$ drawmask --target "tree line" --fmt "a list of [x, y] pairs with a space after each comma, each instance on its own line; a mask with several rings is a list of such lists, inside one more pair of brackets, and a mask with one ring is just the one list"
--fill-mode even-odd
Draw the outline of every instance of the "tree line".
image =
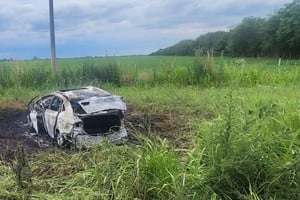
[[245, 18], [240, 24], [228, 31], [221, 31], [211, 32], [200, 36], [194, 40], [184, 40], [179, 42], [172, 46], [157, 51], [150, 54], [151, 55], [178, 55], [185, 56], [199, 54], [204, 54], [209, 51], [219, 55], [249, 57], [270, 57], [293, 58], [300, 58], [300, 0], [294, 0], [293, 2], [286, 5], [267, 18], [251, 17]]

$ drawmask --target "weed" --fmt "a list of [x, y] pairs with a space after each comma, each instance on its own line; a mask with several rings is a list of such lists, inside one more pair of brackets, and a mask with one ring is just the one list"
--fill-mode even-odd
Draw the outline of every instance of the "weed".
[[21, 145], [21, 147], [19, 147], [16, 153], [16, 159], [12, 164], [12, 166], [11, 166], [14, 173], [15, 174], [16, 184], [18, 188], [24, 190], [24, 199], [30, 199], [30, 198], [32, 191], [32, 184], [31, 173], [29, 165], [27, 156], [24, 151], [24, 149]]
[[197, 83], [203, 85], [209, 85], [209, 83], [214, 81], [216, 77], [215, 78], [215, 73], [212, 58], [208, 57], [208, 58], [197, 56], [195, 59], [194, 65], [193, 68], [193, 76], [194, 76]]

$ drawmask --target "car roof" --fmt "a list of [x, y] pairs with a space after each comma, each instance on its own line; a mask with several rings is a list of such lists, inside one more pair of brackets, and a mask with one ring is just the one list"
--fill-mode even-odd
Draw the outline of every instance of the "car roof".
[[77, 100], [77, 101], [85, 99], [92, 97], [99, 97], [108, 96], [112, 95], [108, 92], [102, 89], [95, 87], [91, 86], [87, 86], [87, 87], [76, 88], [72, 89], [67, 89], [59, 90], [55, 93], [58, 93], [66, 97], [70, 100]]

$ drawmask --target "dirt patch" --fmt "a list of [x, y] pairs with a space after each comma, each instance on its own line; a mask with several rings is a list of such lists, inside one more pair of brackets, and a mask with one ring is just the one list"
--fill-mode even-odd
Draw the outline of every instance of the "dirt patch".
[[162, 114], [150, 114], [142, 111], [136, 105], [129, 104], [125, 119], [126, 126], [130, 133], [134, 133], [146, 135], [153, 134], [160, 136], [161, 138], [165, 138], [169, 140], [173, 144], [177, 146], [181, 146], [181, 144], [187, 142], [187, 138], [190, 137], [190, 133], [192, 130], [192, 128], [185, 116], [174, 113]]
[[34, 152], [43, 150], [49, 145], [45, 145], [45, 142], [51, 144], [52, 142], [47, 135], [40, 136], [42, 135], [36, 135], [32, 133], [30, 127], [27, 123], [26, 116], [27, 116], [27, 112], [25, 108], [7, 108], [3, 109], [0, 109], [0, 160], [9, 160], [13, 159], [16, 151], [22, 145], [26, 152]]

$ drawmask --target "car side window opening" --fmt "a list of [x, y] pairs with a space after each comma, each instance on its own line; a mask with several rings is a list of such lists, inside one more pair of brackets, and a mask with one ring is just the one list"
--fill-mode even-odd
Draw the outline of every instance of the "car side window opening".
[[53, 99], [53, 96], [49, 96], [51, 97], [48, 97], [42, 100], [41, 104], [44, 109], [50, 109], [51, 103]]
[[54, 111], [60, 111], [60, 109], [62, 105], [62, 100], [57, 97], [54, 97], [51, 103], [50, 109]]
[[73, 111], [76, 113], [81, 114], [86, 114], [86, 113], [82, 108], [77, 101], [73, 100], [70, 101]]

